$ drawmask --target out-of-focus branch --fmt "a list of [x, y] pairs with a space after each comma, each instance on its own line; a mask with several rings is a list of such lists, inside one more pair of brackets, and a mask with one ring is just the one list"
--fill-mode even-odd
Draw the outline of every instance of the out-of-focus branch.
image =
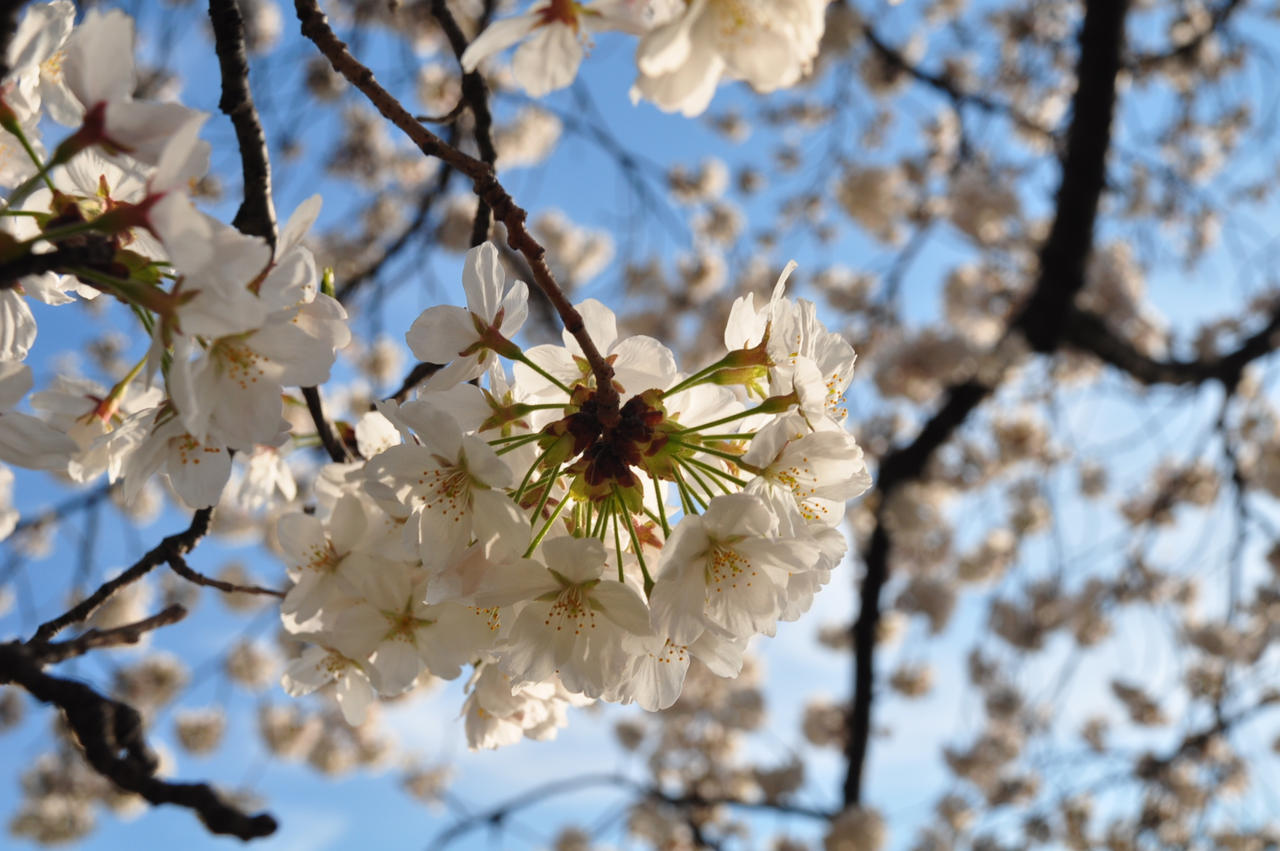
[[1192, 57], [1210, 36], [1222, 30], [1234, 13], [1244, 5], [1243, 0], [1225, 0], [1211, 10], [1208, 25], [1187, 39], [1164, 51], [1133, 55], [1125, 59], [1125, 68], [1138, 72], [1147, 72], [1159, 69], [1163, 65], [1186, 60]]
[[1220, 357], [1189, 360], [1158, 360], [1140, 352], [1128, 341], [1110, 329], [1103, 318], [1084, 310], [1072, 309], [1067, 316], [1063, 338], [1064, 342], [1096, 357], [1143, 384], [1195, 385], [1217, 380], [1230, 390], [1237, 385], [1246, 367], [1252, 362], [1274, 351], [1280, 343], [1280, 309], [1274, 310], [1263, 328], [1243, 341], [1236, 349]]
[[[125, 791], [136, 793], [152, 804], [173, 804], [193, 810], [212, 833], [231, 835], [245, 840], [271, 835], [277, 828], [276, 820], [268, 814], [248, 815], [228, 802], [207, 784], [166, 782], [154, 775], [160, 761], [143, 740], [143, 720], [135, 708], [104, 696], [84, 683], [47, 674], [42, 668], [50, 662], [73, 655], [78, 642], [94, 642], [135, 637], [146, 628], [155, 628], [146, 621], [116, 630], [91, 631], [73, 641], [53, 644], [37, 637], [28, 642], [0, 643], [0, 683], [19, 686], [40, 701], [61, 708], [69, 727], [93, 768]], [[172, 607], [149, 621], [159, 618], [178, 619], [182, 607]]]
[[[181, 575], [185, 556], [209, 531], [213, 508], [198, 509], [186, 530], [167, 537], [120, 575], [102, 584], [94, 593], [64, 613], [42, 624], [27, 642], [12, 641], [0, 644], [0, 684], [19, 686], [40, 701], [58, 707], [93, 769], [122, 789], [137, 794], [152, 804], [170, 803], [193, 810], [211, 832], [236, 836], [246, 840], [272, 834], [278, 825], [270, 814], [247, 815], [205, 784], [173, 783], [155, 777], [159, 761], [143, 740], [143, 720], [135, 708], [102, 695], [87, 684], [46, 674], [44, 667], [102, 647], [136, 643], [145, 633], [183, 619], [187, 610], [176, 604], [146, 619], [109, 629], [90, 629], [75, 638], [60, 642], [50, 640], [63, 629], [87, 619], [120, 589], [142, 578], [152, 569], [167, 562]], [[229, 585], [208, 580], [204, 584]]]
[[[488, 103], [488, 88], [483, 76], [479, 71], [463, 72], [461, 83], [462, 99], [472, 113], [474, 126], [474, 135], [480, 159], [492, 169], [496, 164], [497, 153], [492, 138], [492, 117]], [[467, 40], [444, 0], [432, 0], [431, 9], [446, 35], [459, 62], [468, 45]], [[474, 247], [487, 240], [491, 227], [492, 211], [482, 197], [478, 202], [472, 229], [470, 244]], [[495, 6], [494, 0], [485, 0], [479, 23], [481, 30], [486, 26]]]
[[317, 431], [317, 435], [332, 461], [336, 463], [343, 463], [350, 460], [348, 451], [342, 441], [334, 433], [325, 415], [318, 387], [303, 387], [301, 389], [309, 412]]
[[106, 484], [72, 497], [42, 512], [25, 517], [17, 523], [10, 535], [14, 536], [41, 525], [59, 521], [76, 512], [93, 507], [109, 497], [118, 485], [114, 484]]
[[20, 1], [9, 0], [0, 5], [0, 78], [7, 76], [10, 70], [7, 60], [9, 44], [17, 30], [18, 24], [18, 14], [25, 3]]
[[433, 849], [442, 849], [474, 830], [486, 826], [498, 825], [519, 811], [539, 804], [551, 798], [590, 788], [615, 787], [634, 792], [641, 798], [683, 808], [725, 806], [760, 811], [766, 811], [827, 821], [834, 815], [826, 811], [781, 802], [745, 801], [732, 798], [706, 797], [695, 794], [685, 795], [672, 795], [655, 786], [637, 781], [622, 774], [594, 773], [547, 782], [486, 810], [465, 817], [438, 835], [429, 847]]
[[[1010, 331], [1024, 336], [1035, 352], [1054, 352], [1062, 340], [1067, 310], [1084, 283], [1085, 265], [1090, 254], [1099, 199], [1103, 190], [1127, 8], [1125, 0], [1089, 0], [1079, 37], [1080, 50], [1076, 68], [1077, 86], [1073, 101], [1053, 224], [1040, 252], [1039, 272], [1034, 290], [1022, 311], [1014, 318]], [[847, 768], [844, 789], [846, 807], [861, 803], [863, 773], [870, 736], [875, 679], [875, 639], [880, 620], [880, 595], [888, 577], [892, 543], [882, 515], [888, 500], [898, 488], [920, 477], [932, 457], [995, 387], [975, 380], [951, 387], [942, 407], [926, 424], [909, 445], [892, 450], [881, 461], [876, 484], [878, 503], [876, 522], [863, 555], [865, 571], [861, 592], [859, 617], [854, 627], [854, 692], [846, 748]]]
[[[215, 35], [215, 49], [219, 60], [223, 91], [218, 107], [231, 118], [235, 129], [242, 166], [244, 198], [232, 224], [242, 233], [262, 237], [275, 249], [277, 238], [277, 225], [271, 194], [270, 168], [267, 145], [248, 81], [248, 67], [243, 20], [235, 0], [210, 0], [209, 12]], [[348, 460], [348, 454], [341, 441], [336, 438], [324, 414], [317, 387], [302, 387], [302, 392], [320, 440], [332, 460], [339, 463]]]
[[194, 584], [215, 589], [227, 593], [239, 593], [270, 596], [285, 598], [285, 592], [277, 590], [254, 585], [241, 585], [211, 578], [191, 568], [183, 557], [179, 555], [172, 555], [166, 560], [170, 567], [177, 575]]
[[313, 41], [335, 70], [361, 91], [377, 110], [410, 138], [421, 151], [466, 174], [472, 181], [475, 193], [490, 206], [494, 213], [506, 226], [509, 245], [523, 254], [533, 271], [534, 282], [554, 306], [566, 329], [578, 342], [596, 377], [598, 397], [602, 410], [616, 413], [619, 407], [617, 393], [613, 386], [613, 368], [603, 357], [587, 332], [583, 319], [556, 282], [545, 257], [546, 252], [524, 225], [528, 214], [517, 205], [495, 176], [492, 167], [446, 143], [414, 118], [397, 99], [378, 83], [372, 70], [358, 61], [328, 25], [327, 19], [314, 0], [295, 0], [295, 8], [304, 35]]
[[411, 391], [420, 383], [428, 378], [440, 369], [443, 365], [425, 362], [418, 362], [405, 377], [400, 386], [388, 399], [403, 403]]
[[245, 45], [244, 24], [236, 0], [209, 0], [209, 12], [221, 74], [222, 91], [218, 106], [230, 119], [234, 128], [240, 153], [244, 191], [242, 203], [232, 223], [242, 233], [263, 237], [274, 248], [277, 237], [276, 215], [271, 195], [271, 174], [266, 140], [253, 99], [248, 79], [249, 70]]
[[83, 622], [120, 589], [140, 579], [153, 569], [175, 557], [180, 558], [190, 552], [208, 532], [213, 511], [211, 507], [196, 511], [188, 528], [182, 532], [168, 536], [133, 565], [120, 574], [104, 583], [88, 597], [61, 615], [43, 624], [36, 630], [32, 642], [44, 643], [70, 625]]
[[38, 656], [43, 664], [52, 664], [82, 655], [94, 649], [137, 643], [146, 633], [182, 620], [189, 612], [182, 606], [175, 603], [153, 616], [128, 624], [104, 630], [93, 628], [68, 641], [46, 643]]

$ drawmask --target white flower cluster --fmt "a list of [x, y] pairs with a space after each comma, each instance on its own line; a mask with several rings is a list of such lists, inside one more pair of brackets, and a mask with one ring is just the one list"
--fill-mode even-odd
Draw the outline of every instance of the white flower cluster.
[[[73, 3], [57, 0], [29, 8], [7, 53], [10, 72], [0, 84], [0, 125], [4, 130], [0, 185], [8, 189], [0, 231], [6, 261], [34, 263], [53, 251], [72, 253], [59, 267], [75, 269], [75, 276], [45, 270], [19, 275], [0, 289], [0, 459], [21, 466], [56, 471], [84, 483], [106, 473], [112, 481], [123, 478], [125, 496], [131, 503], [154, 473], [164, 473], [183, 502], [194, 508], [215, 505], [231, 473], [231, 451], [273, 454], [289, 437], [281, 398], [285, 387], [326, 382], [337, 350], [349, 341], [345, 310], [332, 298], [320, 293], [313, 255], [299, 243], [320, 210], [318, 197], [305, 202], [289, 220], [273, 249], [265, 239], [241, 233], [195, 209], [187, 190], [208, 169], [209, 146], [196, 137], [207, 115], [178, 104], [134, 100], [133, 21], [122, 12], [90, 10], [75, 28]], [[147, 353], [112, 388], [61, 375], [29, 398], [41, 418], [13, 411], [34, 383], [25, 360], [38, 332], [27, 298], [57, 305], [109, 293], [130, 307], [152, 342]], [[77, 128], [47, 155], [37, 133], [44, 117]], [[262, 476], [278, 476], [273, 464], [257, 465]]]
[[[528, 313], [525, 284], [507, 286], [498, 250], [487, 243], [468, 252], [463, 277], [467, 307], [431, 307], [414, 322], [405, 339], [418, 359], [440, 365], [413, 402], [380, 404], [353, 428], [361, 461], [324, 467], [307, 502], [314, 511], [283, 516], [277, 532], [293, 583], [282, 604], [284, 626], [310, 645], [285, 672], [284, 685], [295, 696], [332, 683], [346, 720], [358, 724], [374, 696], [396, 696], [427, 675], [452, 679], [473, 668], [465, 729], [473, 747], [553, 735], [569, 706], [602, 699], [661, 709], [677, 700], [692, 657], [720, 676], [737, 675], [748, 638], [802, 614], [844, 556], [843, 506], [870, 485], [861, 449], [843, 427], [842, 399], [856, 360], [850, 344], [821, 326], [812, 303], [784, 298], [785, 271], [766, 305], [740, 298], [730, 311], [721, 359], [691, 374], [680, 373], [672, 352], [652, 337], [619, 338], [613, 313], [595, 300], [577, 306], [600, 357], [586, 355], [575, 338], [525, 351], [513, 342]], [[198, 211], [187, 193], [208, 166], [208, 146], [197, 138], [206, 116], [179, 104], [134, 101], [133, 22], [124, 13], [90, 10], [77, 28], [71, 3], [58, 0], [29, 10], [6, 57], [11, 71], [0, 86], [0, 125], [15, 148], [5, 149], [0, 184], [9, 189], [0, 226], [0, 260], [16, 271], [0, 290], [0, 460], [57, 472], [82, 483], [106, 474], [132, 503], [155, 473], [166, 475], [178, 497], [193, 508], [215, 505], [229, 480], [233, 451], [249, 457], [245, 502], [270, 503], [275, 489], [292, 501], [298, 490], [277, 452], [292, 437], [282, 409], [285, 387], [321, 385], [350, 337], [343, 308], [319, 289], [316, 263], [301, 241], [320, 210], [318, 197], [302, 203], [274, 242], [247, 235]], [[111, 388], [61, 375], [29, 399], [38, 416], [14, 412], [34, 383], [24, 360], [37, 334], [28, 298], [61, 305], [104, 292], [127, 305], [151, 343]], [[696, 1], [665, 25], [677, 42], [727, 6]], [[236, 679], [259, 686], [271, 661], [247, 646], [233, 665]], [[38, 137], [44, 116], [76, 128], [47, 155]], [[0, 529], [12, 529], [15, 516], [5, 508]]]
[[[591, 299], [577, 306], [587, 330], [614, 370], [612, 406], [574, 337], [524, 351], [511, 341], [526, 316], [526, 286], [507, 285], [496, 247], [486, 243], [468, 253], [463, 274], [468, 307], [433, 307], [419, 316], [406, 338], [421, 360], [442, 364], [413, 402], [380, 404], [355, 429], [364, 461], [324, 469], [317, 513], [285, 516], [278, 527], [294, 584], [282, 605], [285, 627], [314, 644], [286, 672], [286, 688], [299, 695], [334, 681], [347, 719], [358, 723], [374, 694], [394, 697], [423, 676], [458, 677], [464, 665], [477, 665], [465, 713], [472, 747], [495, 747], [520, 737], [549, 735], [574, 701], [601, 699], [664, 709], [678, 698], [692, 657], [723, 677], [737, 675], [747, 639], [801, 615], [843, 557], [847, 542], [838, 527], [846, 503], [871, 484], [860, 448], [843, 426], [841, 399], [853, 373], [854, 351], [819, 323], [813, 303], [784, 298], [785, 271], [768, 303], [758, 308], [749, 295], [734, 304], [724, 336], [726, 355], [706, 368], [682, 375], [671, 352], [651, 337], [619, 338], [613, 313]], [[509, 375], [498, 356], [514, 361]]]
[[647, 99], [663, 110], [693, 116], [706, 110], [722, 78], [745, 80], [758, 92], [768, 92], [794, 85], [810, 70], [823, 33], [827, 0], [594, 0], [585, 4], [571, 0], [538, 0], [524, 14], [495, 22], [476, 38], [461, 57], [465, 71], [474, 71], [481, 61], [521, 41], [511, 67], [516, 81], [534, 98], [566, 86], [574, 80], [591, 35], [601, 31], [622, 31], [640, 36], [636, 54], [637, 77], [630, 94], [633, 100]]

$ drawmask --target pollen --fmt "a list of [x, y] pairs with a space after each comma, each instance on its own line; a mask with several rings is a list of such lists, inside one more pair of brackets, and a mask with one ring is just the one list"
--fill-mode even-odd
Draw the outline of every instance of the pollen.
[[705, 579], [708, 588], [713, 588], [718, 593], [723, 593], [726, 585], [732, 590], [738, 587], [739, 582], [743, 582], [749, 588], [751, 584], [750, 579], [758, 575], [758, 571], [752, 567], [750, 560], [739, 551], [718, 545], [713, 547], [710, 557], [707, 562]]
[[431, 469], [423, 470], [417, 480], [419, 487], [418, 500], [425, 511], [437, 512], [455, 523], [461, 522], [470, 508], [471, 478], [464, 468], [452, 464]]

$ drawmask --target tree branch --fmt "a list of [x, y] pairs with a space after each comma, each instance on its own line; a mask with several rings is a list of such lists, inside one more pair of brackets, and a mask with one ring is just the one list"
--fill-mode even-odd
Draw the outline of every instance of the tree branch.
[[39, 660], [41, 664], [52, 664], [82, 655], [93, 649], [137, 643], [145, 633], [182, 620], [189, 613], [183, 606], [175, 604], [146, 619], [106, 630], [90, 629], [73, 639], [62, 642], [51, 642], [35, 646], [39, 648]]
[[554, 306], [565, 328], [578, 342], [596, 378], [598, 400], [605, 411], [617, 412], [619, 406], [617, 393], [613, 386], [613, 370], [586, 331], [584, 321], [556, 282], [545, 258], [546, 251], [529, 232], [525, 225], [527, 212], [519, 207], [495, 177], [492, 167], [446, 143], [414, 118], [399, 101], [378, 83], [372, 71], [356, 59], [328, 25], [327, 19], [314, 0], [295, 0], [295, 8], [303, 32], [329, 61], [333, 68], [364, 94], [378, 111], [409, 137], [424, 154], [437, 158], [468, 176], [477, 195], [488, 204], [507, 229], [509, 245], [524, 255], [533, 272], [534, 282]]
[[271, 177], [267, 145], [249, 84], [243, 20], [236, 0], [209, 0], [209, 12], [221, 74], [222, 90], [218, 108], [230, 118], [234, 128], [240, 153], [244, 189], [242, 202], [232, 224], [242, 233], [264, 237], [274, 250], [277, 237], [276, 215], [271, 195]]
[[[248, 82], [248, 68], [243, 20], [235, 0], [210, 0], [209, 12], [215, 35], [215, 48], [219, 61], [222, 83], [222, 95], [218, 106], [231, 120], [235, 129], [242, 167], [244, 197], [233, 223], [239, 232], [264, 238], [274, 251], [278, 237], [276, 217], [271, 195], [270, 165], [265, 137]], [[336, 439], [324, 415], [318, 389], [314, 387], [302, 387], [302, 393], [321, 442], [334, 462], [346, 462], [348, 455], [342, 443]]]
[[143, 577], [151, 570], [175, 557], [180, 558], [190, 551], [208, 532], [213, 511], [212, 506], [196, 511], [188, 528], [182, 532], [168, 536], [133, 565], [117, 576], [103, 584], [88, 597], [61, 615], [43, 624], [36, 630], [32, 642], [45, 643], [66, 627], [85, 620], [119, 590]]
[[65, 271], [74, 267], [100, 267], [110, 262], [116, 250], [107, 237], [91, 234], [75, 244], [61, 244], [53, 251], [39, 254], [28, 251], [15, 259], [0, 263], [0, 290], [17, 287], [22, 278], [52, 271]]
[[411, 369], [402, 382], [400, 387], [388, 399], [403, 403], [411, 391], [420, 383], [428, 378], [440, 369], [443, 365], [426, 362], [420, 362]]
[[1217, 380], [1230, 390], [1237, 385], [1246, 367], [1252, 362], [1275, 351], [1280, 342], [1280, 307], [1272, 312], [1264, 327], [1246, 339], [1234, 350], [1220, 357], [1192, 360], [1158, 360], [1141, 353], [1127, 340], [1113, 332], [1102, 317], [1080, 309], [1073, 309], [1068, 313], [1063, 341], [1092, 355], [1143, 384], [1195, 385]]
[[320, 440], [331, 460], [336, 463], [344, 463], [351, 459], [345, 445], [334, 433], [324, 413], [322, 401], [317, 387], [303, 387], [301, 389], [308, 409]]
[[[1083, 285], [1085, 265], [1092, 246], [1098, 203], [1103, 191], [1127, 5], [1124, 0], [1089, 0], [1079, 37], [1080, 47], [1076, 70], [1077, 80], [1053, 224], [1040, 252], [1040, 265], [1035, 287], [1024, 309], [1014, 318], [1009, 332], [1022, 333], [1036, 352], [1054, 352], [1062, 340], [1068, 308]], [[865, 571], [861, 592], [859, 617], [855, 624], [854, 691], [846, 748], [847, 768], [843, 794], [846, 807], [861, 803], [863, 774], [869, 741], [875, 680], [875, 639], [880, 619], [880, 595], [888, 577], [892, 543], [882, 515], [888, 500], [898, 488], [920, 477], [932, 457], [995, 387], [974, 380], [949, 388], [943, 407], [928, 421], [910, 445], [892, 450], [881, 461], [876, 486], [879, 498], [876, 522], [863, 555]]]
[[286, 596], [285, 592], [256, 585], [240, 585], [211, 578], [192, 569], [181, 555], [170, 555], [167, 561], [168, 565], [179, 576], [194, 584], [215, 589], [227, 593], [241, 593], [257, 595], [273, 596], [282, 599]]
[[63, 648], [34, 638], [28, 643], [10, 642], [0, 644], [0, 684], [14, 684], [20, 686], [37, 699], [61, 709], [73, 734], [93, 768], [125, 791], [136, 793], [152, 804], [168, 803], [192, 809], [212, 833], [232, 835], [245, 840], [271, 835], [277, 828], [276, 820], [268, 814], [248, 815], [226, 801], [207, 784], [173, 783], [155, 777], [159, 760], [143, 740], [143, 720], [135, 708], [106, 697], [84, 683], [47, 674], [41, 668]]

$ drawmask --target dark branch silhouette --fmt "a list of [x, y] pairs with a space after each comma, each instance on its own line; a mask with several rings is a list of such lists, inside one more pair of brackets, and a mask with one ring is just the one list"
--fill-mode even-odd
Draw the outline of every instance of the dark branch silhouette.
[[[1040, 272], [1031, 296], [1010, 329], [1022, 334], [1035, 352], [1053, 353], [1061, 338], [1066, 310], [1084, 284], [1084, 270], [1092, 245], [1097, 206], [1105, 184], [1105, 169], [1123, 40], [1126, 3], [1113, 0], [1089, 0], [1080, 33], [1077, 78], [1053, 225], [1040, 253]], [[994, 388], [973, 380], [951, 388], [941, 409], [928, 421], [911, 444], [889, 452], [881, 462], [876, 483], [879, 511], [863, 556], [865, 567], [858, 618], [854, 626], [854, 691], [846, 749], [847, 767], [843, 795], [847, 806], [862, 802], [863, 775], [870, 736], [875, 683], [875, 640], [881, 613], [881, 592], [889, 574], [892, 543], [882, 515], [884, 504], [899, 487], [919, 478], [937, 449], [945, 443]]]

